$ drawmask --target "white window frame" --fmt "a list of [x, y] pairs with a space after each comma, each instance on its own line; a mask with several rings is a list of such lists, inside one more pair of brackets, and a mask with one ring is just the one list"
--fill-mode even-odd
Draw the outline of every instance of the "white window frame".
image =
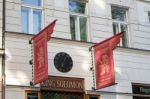
[[[126, 46], [122, 45], [122, 40], [120, 42], [119, 46], [123, 46], [123, 47], [129, 47], [129, 37], [128, 37], [128, 33], [129, 33], [129, 23], [128, 23], [130, 21], [128, 20], [128, 13], [129, 13], [128, 8], [120, 7], [120, 6], [113, 6], [113, 5], [111, 5], [111, 9], [112, 9], [112, 7], [118, 7], [118, 8], [122, 8], [126, 10], [125, 16], [126, 16], [126, 20], [125, 21], [119, 21], [119, 20], [112, 19], [112, 14], [111, 13], [112, 25], [113, 25], [113, 23], [115, 23], [118, 24], [119, 31], [118, 32], [123, 32], [121, 31], [121, 24], [127, 25], [127, 28], [126, 29], [127, 32], [126, 32], [126, 36], [125, 37], [126, 37], [126, 42], [127, 43]], [[112, 10], [111, 10], [112, 11]], [[112, 13], [112, 12], [111, 12]], [[112, 26], [113, 27], [113, 26]], [[114, 32], [113, 33], [114, 33]]]
[[36, 6], [28, 4], [23, 4], [22, 2], [21, 7], [22, 8], [23, 7], [28, 9], [29, 10], [29, 14], [28, 18], [29, 16], [28, 24], [29, 22], [28, 30], [29, 28], [28, 33], [30, 34], [34, 34], [33, 31], [33, 23], [34, 25], [33, 20], [33, 11], [36, 10], [41, 10], [42, 15], [41, 16], [41, 30], [43, 26], [43, 23], [44, 14], [43, 9], [43, 0], [41, 0], [41, 6]]
[[[90, 40], [89, 36], [90, 38], [89, 33], [89, 24], [88, 26], [89, 22], [89, 18], [88, 13], [89, 9], [89, 5], [87, 4], [89, 4], [87, 1], [86, 5], [85, 12], [84, 14], [78, 13], [73, 12], [69, 11], [70, 16], [75, 16], [76, 18], [75, 22], [76, 20], [75, 24], [76, 22], [75, 27], [76, 32], [75, 35], [75, 40], [80, 40], [78, 41], [82, 40], [80, 38], [80, 28], [79, 21], [80, 17], [83, 17], [87, 19], [86, 27], [87, 41], [86, 42]], [[68, 6], [69, 4], [69, 0], [68, 1]], [[71, 31], [71, 30], [70, 29], [70, 31]]]

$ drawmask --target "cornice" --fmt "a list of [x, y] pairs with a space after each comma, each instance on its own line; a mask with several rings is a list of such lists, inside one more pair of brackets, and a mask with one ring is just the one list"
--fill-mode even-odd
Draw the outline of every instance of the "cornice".
[[[55, 44], [62, 44], [76, 46], [89, 48], [95, 44], [96, 43], [88, 42], [84, 42], [73, 40], [61, 38], [52, 37], [50, 41], [49, 40], [48, 44], [52, 43]], [[136, 48], [122, 47], [118, 46], [120, 47], [117, 47], [117, 49], [114, 49], [117, 51], [130, 53], [141, 54], [147, 55], [147, 54], [149, 55], [150, 54], [150, 50], [140, 49]], [[28, 34], [16, 32], [6, 32], [5, 36], [7, 37], [5, 38], [9, 37], [23, 39], [29, 40], [35, 35], [31, 34]]]

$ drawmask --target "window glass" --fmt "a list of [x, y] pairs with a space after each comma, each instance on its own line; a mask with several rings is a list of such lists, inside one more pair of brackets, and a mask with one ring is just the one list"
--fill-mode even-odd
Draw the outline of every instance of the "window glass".
[[75, 38], [76, 34], [75, 36], [76, 31], [75, 27], [76, 23], [76, 17], [74, 16], [70, 16], [70, 23], [71, 35], [72, 40], [75, 40]]
[[99, 99], [98, 96], [90, 96], [89, 99]]
[[80, 2], [76, 0], [69, 0], [69, 8], [70, 12], [80, 13], [83, 14], [85, 13], [86, 3], [84, 2]]
[[121, 26], [121, 31], [124, 31], [125, 32], [123, 37], [122, 38], [121, 44], [122, 43], [121, 45], [126, 46], [127, 46], [127, 34], [126, 36], [127, 30], [127, 25], [123, 24], [119, 25]]
[[126, 9], [118, 7], [112, 7], [112, 12], [111, 10], [112, 14], [112, 19], [114, 19], [120, 21], [126, 21]]
[[87, 41], [87, 31], [86, 26], [87, 28], [86, 23], [87, 25], [87, 19], [83, 17], [80, 17], [80, 21], [79, 19], [80, 23], [80, 40], [83, 41]]
[[120, 26], [121, 30], [122, 31], [127, 32], [127, 25], [125, 24], [120, 24], [121, 28]]
[[21, 0], [23, 4], [28, 4], [36, 6], [41, 6], [41, 0]]
[[29, 18], [29, 10], [26, 8], [22, 7], [21, 12], [21, 16], [22, 30], [23, 33], [28, 33], [29, 31], [28, 27], [29, 25], [29, 20], [28, 22]]
[[126, 12], [127, 14], [127, 9], [122, 8], [118, 7], [116, 7], [112, 6], [111, 10], [112, 16], [113, 21], [112, 19], [113, 32], [114, 34], [124, 31], [125, 32], [123, 37], [122, 38], [121, 43], [120, 41], [120, 46], [128, 47], [127, 46], [127, 40], [128, 26], [127, 20], [127, 16]]
[[34, 10], [33, 13], [33, 32], [34, 34], [39, 32], [41, 29], [41, 10]]
[[115, 34], [119, 32], [119, 25], [117, 23], [113, 22], [113, 33]]
[[38, 99], [38, 93], [27, 93], [27, 99]]

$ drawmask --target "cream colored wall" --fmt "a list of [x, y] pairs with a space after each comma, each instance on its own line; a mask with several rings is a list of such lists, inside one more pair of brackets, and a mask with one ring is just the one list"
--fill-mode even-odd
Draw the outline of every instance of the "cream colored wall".
[[149, 44], [150, 40], [149, 42], [150, 38], [150, 23], [148, 17], [148, 11], [150, 11], [150, 2], [145, 2], [140, 0], [135, 4], [137, 4], [138, 20], [138, 24], [136, 28], [135, 27], [135, 32], [133, 33], [134, 37], [133, 41], [134, 43], [134, 47], [136, 48], [140, 48], [150, 50], [150, 42]]
[[21, 1], [22, 0], [6, 0], [6, 31], [7, 31], [21, 32], [21, 19], [20, 21], [21, 14], [20, 9], [21, 11], [20, 7], [21, 3], [20, 5]]
[[7, 56], [6, 61], [6, 84], [21, 85], [29, 85], [29, 83], [32, 79], [32, 67], [29, 63], [29, 61], [31, 58], [31, 45], [28, 44], [28, 40], [23, 37], [19, 37], [15, 36], [17, 37], [6, 37], [6, 52]]
[[25, 91], [24, 91], [26, 88], [10, 87], [7, 87], [5, 93], [6, 91], [5, 95], [5, 99], [25, 99]]
[[58, 19], [58, 21], [57, 21], [54, 33], [52, 35], [53, 37], [64, 38], [69, 39], [71, 38], [70, 31], [70, 23], [69, 19], [68, 6], [68, 0], [45, 0], [44, 3], [44, 4], [43, 8], [45, 9], [44, 16], [44, 25], [43, 27], [47, 26], [47, 25], [55, 19]]

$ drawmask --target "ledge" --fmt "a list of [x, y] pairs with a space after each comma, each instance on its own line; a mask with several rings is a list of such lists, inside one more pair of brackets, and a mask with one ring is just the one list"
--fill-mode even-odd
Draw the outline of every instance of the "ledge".
[[[74, 40], [66, 39], [62, 38], [52, 37], [50, 42], [48, 42], [49, 44], [51, 42], [52, 43], [66, 44], [71, 45], [75, 45], [79, 46], [88, 47], [89, 48], [95, 44], [97, 43], [89, 42], [85, 42]], [[5, 36], [8, 37], [12, 37], [22, 39], [30, 40], [34, 35], [32, 34], [28, 34], [17, 32], [6, 31], [6, 32]], [[140, 49], [136, 48], [122, 47], [119, 46], [114, 50], [118, 51], [122, 51], [127, 52], [131, 53], [129, 52], [135, 53], [139, 53], [150, 54], [150, 50]]]

